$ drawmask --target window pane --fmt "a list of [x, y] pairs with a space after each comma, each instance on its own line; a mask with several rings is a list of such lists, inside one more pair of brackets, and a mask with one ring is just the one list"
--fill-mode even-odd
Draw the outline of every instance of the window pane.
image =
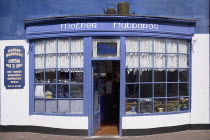
[[167, 84], [167, 96], [169, 97], [178, 96], [178, 84], [174, 83], [169, 83], [171, 84]]
[[56, 40], [46, 40], [46, 53], [56, 53], [57, 52], [56, 47]]
[[138, 103], [139, 105], [138, 100], [134, 99], [129, 99], [131, 100], [126, 100], [125, 110], [126, 114], [134, 114], [139, 113], [139, 107]]
[[139, 53], [126, 53], [126, 67], [130, 68], [131, 67], [139, 67]]
[[46, 98], [52, 98], [56, 97], [56, 85], [51, 85], [53, 84], [49, 85], [45, 85], [45, 90]]
[[177, 68], [178, 66], [178, 58], [177, 54], [168, 54], [167, 57], [167, 67], [170, 68]]
[[159, 39], [155, 38], [154, 41], [154, 52], [158, 52], [165, 53], [165, 39]]
[[35, 70], [35, 83], [43, 83], [44, 81], [44, 70], [40, 70], [42, 69], [38, 70]]
[[167, 101], [167, 110], [168, 112], [175, 111], [179, 111], [179, 107], [178, 100], [177, 98], [168, 98]]
[[140, 69], [140, 81], [143, 82], [152, 82], [152, 70], [150, 69], [144, 70], [146, 69]]
[[46, 100], [46, 113], [57, 113], [57, 101], [55, 100]]
[[70, 103], [71, 108], [70, 109], [70, 113], [73, 114], [83, 114], [83, 100], [71, 100]]
[[83, 98], [83, 85], [76, 85], [72, 84], [71, 86], [70, 84], [70, 90], [71, 98]]
[[140, 38], [140, 52], [152, 52], [152, 38]]
[[70, 66], [70, 55], [68, 54], [58, 54], [58, 68], [69, 68]]
[[179, 95], [182, 96], [188, 96], [188, 84], [186, 83], [180, 83], [179, 86]]
[[44, 68], [44, 55], [35, 55], [35, 68]]
[[155, 69], [154, 72], [154, 82], [166, 82], [166, 70], [164, 69]]
[[58, 42], [58, 53], [63, 53], [70, 52], [70, 46], [69, 39], [59, 39]]
[[154, 96], [152, 94], [152, 84], [141, 84], [140, 87], [140, 98], [146, 98]]
[[188, 66], [188, 55], [181, 55], [180, 53], [179, 58], [179, 67], [182, 68], [187, 68]]
[[132, 82], [139, 82], [139, 69], [126, 69], [126, 81], [127, 83]]
[[70, 105], [69, 104], [69, 100], [58, 100], [58, 113], [62, 113], [67, 114], [69, 113], [69, 109]]
[[71, 39], [71, 52], [84, 52], [84, 48], [83, 45], [84, 47], [83, 40], [84, 39]]
[[71, 82], [80, 83], [84, 82], [83, 81], [83, 69], [71, 69]]
[[47, 54], [46, 57], [46, 68], [56, 68], [56, 55], [54, 54]]
[[166, 107], [165, 109], [166, 105], [165, 107], [166, 103], [165, 99], [160, 98], [158, 99], [154, 99], [154, 111], [157, 112], [165, 112], [166, 111]]
[[126, 98], [139, 98], [139, 84], [126, 84]]
[[83, 61], [84, 57], [83, 59], [83, 53], [74, 53], [76, 54], [72, 54], [70, 55], [71, 59], [70, 57], [71, 63], [70, 61], [71, 68], [79, 68], [83, 67]]
[[154, 84], [154, 96], [157, 97], [164, 97], [167, 95], [165, 94], [166, 88], [166, 84], [162, 84], [164, 83], [160, 84]]
[[35, 85], [34, 89], [35, 87], [35, 92], [34, 96], [37, 97], [44, 97], [44, 85]]
[[68, 98], [69, 96], [69, 85], [58, 85], [57, 95], [58, 93], [57, 97], [58, 95], [58, 98]]
[[188, 103], [188, 98], [184, 97], [181, 97], [179, 101], [180, 105], [180, 109], [181, 111], [185, 111], [189, 109], [188, 106], [189, 106]]
[[154, 67], [159, 68], [164, 68], [166, 63], [165, 60], [165, 56], [167, 55], [163, 54], [154, 54]]
[[152, 113], [152, 99], [141, 99], [140, 102], [140, 113]]
[[44, 41], [36, 41], [35, 44], [35, 54], [43, 54], [44, 52]]
[[167, 39], [167, 52], [170, 53], [177, 53], [177, 40], [173, 39]]
[[153, 61], [152, 63], [153, 59], [152, 61], [153, 57], [152, 58], [153, 54], [151, 53], [141, 53], [140, 56], [140, 67], [153, 67]]
[[179, 40], [179, 53], [187, 53], [188, 51], [187, 52], [188, 48], [188, 41], [186, 40]]
[[189, 70], [187, 69], [179, 69], [179, 78], [180, 82], [188, 82]]
[[45, 73], [45, 77], [46, 75], [45, 79], [46, 83], [55, 83], [56, 81], [56, 70], [54, 69], [47, 69]]
[[40, 113], [44, 113], [45, 111], [45, 104], [44, 100], [35, 99], [34, 108], [34, 112]]
[[178, 82], [178, 70], [176, 69], [168, 69], [167, 72], [167, 79], [168, 77], [167, 81], [170, 82]]
[[126, 52], [139, 52], [139, 45], [138, 38], [126, 38]]
[[69, 81], [69, 69], [58, 69], [58, 80], [57, 78], [58, 81], [56, 82], [61, 83], [68, 83]]

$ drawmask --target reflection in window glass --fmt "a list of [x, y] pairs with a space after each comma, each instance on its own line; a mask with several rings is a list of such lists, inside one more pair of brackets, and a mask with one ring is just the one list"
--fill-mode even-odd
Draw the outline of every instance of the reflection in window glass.
[[58, 69], [58, 80], [57, 78], [58, 81], [56, 82], [61, 83], [68, 83], [69, 81], [69, 69]]
[[152, 82], [152, 70], [151, 69], [149, 70], [145, 70], [141, 69], [140, 74], [140, 81], [143, 82]]
[[139, 113], [139, 105], [138, 100], [134, 99], [130, 99], [132, 100], [126, 100], [126, 104], [125, 108], [126, 114], [135, 114]]
[[179, 86], [179, 96], [188, 96], [188, 84], [186, 83], [180, 83]]
[[72, 69], [71, 72], [71, 82], [82, 83], [83, 81], [83, 71], [82, 70]]
[[45, 75], [46, 78], [45, 79], [46, 83], [55, 83], [56, 81], [56, 70], [54, 69], [48, 69], [48, 71], [47, 69], [45, 73], [46, 77]]
[[55, 98], [56, 96], [56, 85], [52, 84], [48, 85], [45, 85], [45, 94], [46, 98]]
[[170, 112], [175, 111], [179, 111], [179, 106], [178, 99], [176, 98], [168, 98], [167, 101], [167, 111]]
[[169, 83], [171, 84], [167, 84], [167, 96], [169, 97], [178, 96], [178, 84], [176, 83]]
[[155, 110], [153, 111], [157, 112], [162, 113], [160, 112], [165, 112], [166, 110], [166, 103], [165, 99], [161, 98], [157, 98], [159, 99], [155, 99], [154, 102], [154, 108]]
[[83, 85], [77, 85], [71, 84], [70, 86], [70, 90], [71, 98], [83, 98]]
[[165, 83], [160, 83], [158, 84], [154, 84], [154, 96], [157, 97], [165, 97], [166, 85]]
[[154, 72], [154, 82], [166, 82], [166, 73], [165, 69], [161, 70], [163, 69], [155, 69]]
[[126, 98], [139, 98], [139, 84], [127, 84], [126, 87]]
[[179, 76], [180, 82], [188, 82], [188, 79], [189, 73], [188, 69], [179, 69]]
[[152, 113], [152, 99], [141, 99], [140, 102], [140, 113]]
[[40, 69], [41, 70], [35, 70], [35, 83], [43, 83], [44, 81], [44, 70]]
[[58, 98], [68, 98], [69, 96], [69, 85], [58, 85], [58, 91], [57, 92], [58, 96], [57, 94]]
[[132, 82], [130, 83], [135, 82], [139, 82], [139, 69], [126, 69], [126, 81], [127, 83]]
[[170, 82], [177, 82], [178, 80], [178, 72], [176, 68], [176, 70], [172, 69], [168, 69], [167, 72], [167, 81]]
[[152, 84], [141, 84], [140, 87], [140, 98], [146, 98], [154, 96], [152, 94]]

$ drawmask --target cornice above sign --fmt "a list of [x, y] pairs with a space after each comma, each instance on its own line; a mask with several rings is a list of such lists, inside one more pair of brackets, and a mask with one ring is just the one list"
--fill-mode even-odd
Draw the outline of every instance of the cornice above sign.
[[149, 20], [134, 17], [133, 19], [129, 17], [112, 19], [113, 18], [108, 19], [107, 16], [103, 19], [101, 16], [98, 20], [97, 17], [85, 20], [80, 17], [74, 17], [75, 20], [62, 20], [64, 19], [58, 20], [57, 18], [55, 22], [50, 21], [42, 23], [40, 21], [35, 24], [26, 24], [26, 36], [28, 39], [45, 38], [57, 37], [78, 36], [121, 36], [121, 35], [128, 36], [140, 36], [144, 35], [146, 36], [171, 35], [175, 37], [176, 35], [181, 36], [185, 38], [190, 38], [194, 34], [195, 28], [195, 21], [186, 21], [174, 20], [176, 19], [171, 20], [165, 19], [158, 20], [155, 17], [153, 21], [151, 17]]

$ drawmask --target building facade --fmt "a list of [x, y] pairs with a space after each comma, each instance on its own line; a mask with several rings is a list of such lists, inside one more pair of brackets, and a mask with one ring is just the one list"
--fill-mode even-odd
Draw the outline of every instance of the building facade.
[[[1, 54], [1, 76], [0, 107], [1, 129], [16, 128], [20, 130], [44, 132], [49, 131], [56, 134], [61, 133], [72, 135], [82, 135], [91, 136], [99, 133], [103, 126], [110, 125], [118, 128], [114, 135], [124, 136], [129, 135], [143, 135], [157, 133], [171, 132], [175, 130], [204, 129], [209, 128], [210, 119], [209, 74], [209, 26], [208, 1], [195, 1], [178, 2], [167, 0], [161, 0], [153, 5], [147, 1], [130, 2], [130, 9], [134, 10], [136, 14], [103, 14], [102, 8], [112, 6], [108, 2], [98, 3], [93, 0], [91, 6], [81, 2], [37, 2], [33, 5], [21, 2], [13, 3], [2, 2], [3, 7], [12, 7], [9, 11], [3, 8], [2, 13], [2, 28], [0, 50]], [[67, 4], [71, 5], [69, 10], [61, 7]], [[19, 4], [22, 9], [18, 9], [14, 4]], [[162, 4], [168, 7], [159, 10]], [[112, 1], [116, 5], [122, 1]], [[74, 10], [78, 4], [82, 6]], [[35, 11], [29, 7], [40, 9]]]

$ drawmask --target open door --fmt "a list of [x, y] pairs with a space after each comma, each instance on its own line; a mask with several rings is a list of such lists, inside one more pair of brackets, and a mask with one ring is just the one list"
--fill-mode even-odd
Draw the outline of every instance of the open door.
[[92, 67], [93, 83], [93, 122], [92, 120], [93, 124], [92, 127], [93, 125], [92, 135], [93, 135], [100, 130], [101, 119], [100, 116], [100, 91], [101, 87], [100, 74], [100, 63], [93, 62]]

